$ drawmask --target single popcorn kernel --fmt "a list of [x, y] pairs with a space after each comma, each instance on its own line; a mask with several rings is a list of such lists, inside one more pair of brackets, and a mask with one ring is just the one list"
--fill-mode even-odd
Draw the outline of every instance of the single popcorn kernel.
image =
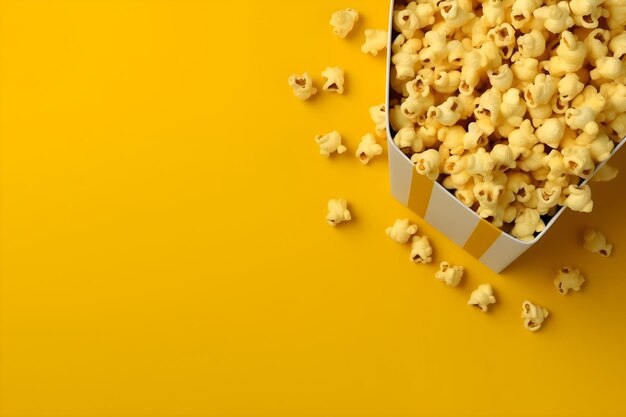
[[491, 285], [487, 283], [479, 285], [477, 289], [472, 292], [469, 300], [467, 304], [475, 306], [481, 309], [482, 312], [488, 312], [488, 305], [496, 303], [496, 301]]
[[438, 178], [440, 172], [441, 158], [440, 154], [437, 150], [433, 149], [429, 149], [421, 153], [417, 153], [412, 156], [411, 160], [415, 165], [416, 171], [420, 174], [425, 176], [430, 179], [434, 181]]
[[358, 12], [354, 9], [348, 8], [348, 9], [337, 11], [331, 15], [330, 24], [333, 28], [334, 34], [342, 38], [345, 38], [353, 28], [355, 24], [358, 20], [359, 16]]
[[572, 267], [567, 266], [560, 269], [555, 280], [554, 279], [554, 284], [560, 294], [565, 295], [570, 291], [568, 290], [580, 291], [582, 285], [585, 281], [585, 278], [581, 272], [577, 269]]
[[458, 286], [460, 282], [464, 272], [464, 268], [461, 266], [453, 266], [446, 262], [442, 262], [440, 265], [440, 270], [436, 272], [435, 277], [440, 280], [444, 281], [447, 285], [454, 286]]
[[316, 93], [317, 89], [313, 87], [313, 83], [311, 78], [309, 74], [306, 72], [300, 75], [294, 74], [289, 77], [288, 82], [289, 86], [292, 87], [294, 95], [298, 98], [302, 100], [306, 100]]
[[417, 225], [411, 225], [409, 219], [397, 219], [394, 223], [394, 225], [386, 229], [385, 232], [391, 239], [399, 243], [407, 243], [412, 236], [417, 233], [418, 229]]
[[383, 149], [382, 146], [377, 143], [375, 138], [372, 134], [368, 133], [362, 137], [361, 141], [356, 151], [356, 156], [364, 165], [369, 163], [373, 157], [381, 154]]
[[344, 88], [344, 72], [341, 68], [337, 67], [326, 67], [326, 69], [322, 72], [322, 76], [327, 80], [324, 84], [322, 88], [325, 91], [335, 92], [339, 94], [343, 94]]
[[584, 248], [590, 252], [599, 254], [602, 256], [606, 257], [610, 256], [612, 251], [613, 245], [607, 242], [605, 236], [601, 232], [593, 230], [586, 230], [583, 235], [584, 239]]
[[351, 214], [347, 207], [347, 201], [344, 199], [331, 199], [328, 203], [328, 213], [326, 217], [327, 223], [331, 226], [335, 226], [340, 223], [351, 220]]
[[377, 136], [381, 138], [386, 138], [386, 108], [385, 103], [381, 103], [383, 104], [376, 105], [369, 108], [369, 113], [371, 118], [375, 125], [375, 131]]
[[316, 143], [320, 146], [320, 155], [327, 157], [329, 157], [332, 153], [336, 152], [340, 154], [344, 153], [347, 149], [346, 147], [341, 144], [342, 139], [340, 134], [336, 130], [331, 132], [323, 135], [317, 135], [315, 138]]
[[411, 261], [424, 264], [432, 262], [432, 248], [428, 239], [426, 236], [413, 236], [412, 241], [412, 246], [410, 256]]
[[524, 327], [530, 331], [534, 332], [540, 329], [544, 320], [549, 316], [549, 312], [544, 308], [540, 306], [536, 305], [529, 301], [524, 301], [522, 304], [522, 314], [521, 316], [524, 321]]
[[388, 37], [388, 33], [386, 30], [370, 29], [365, 29], [365, 43], [361, 47], [361, 51], [366, 54], [369, 53], [375, 56], [382, 50], [387, 46]]

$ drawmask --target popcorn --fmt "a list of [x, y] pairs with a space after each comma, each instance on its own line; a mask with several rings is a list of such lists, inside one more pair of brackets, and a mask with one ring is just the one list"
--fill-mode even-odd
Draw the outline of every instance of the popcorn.
[[515, 220], [515, 225], [511, 231], [511, 235], [523, 241], [529, 241], [534, 239], [534, 233], [539, 233], [545, 229], [545, 224], [541, 219], [539, 211], [536, 209], [526, 207], [518, 214]]
[[561, 34], [561, 40], [556, 50], [556, 56], [551, 56], [549, 63], [549, 71], [551, 76], [563, 76], [567, 73], [574, 73], [582, 69], [586, 55], [586, 48], [584, 42], [578, 40], [575, 35], [568, 31], [566, 31]]
[[610, 256], [612, 251], [613, 245], [607, 242], [605, 236], [601, 232], [594, 230], [586, 230], [583, 235], [584, 239], [584, 248], [589, 251], [593, 253], [597, 253], [605, 257]]
[[425, 236], [417, 237], [419, 236], [412, 236], [412, 246], [410, 256], [411, 260], [416, 263], [430, 263], [432, 260], [432, 248], [427, 237]]
[[498, 90], [503, 93], [508, 91], [511, 87], [514, 79], [513, 74], [508, 64], [504, 64], [496, 69], [491, 69], [487, 71], [488, 78], [490, 83], [492, 87]]
[[361, 47], [361, 51], [366, 54], [369, 53], [375, 56], [382, 50], [387, 46], [388, 33], [386, 30], [370, 29], [365, 29], [365, 43]]
[[418, 231], [418, 226], [410, 224], [409, 219], [397, 219], [392, 227], [388, 227], [385, 232], [391, 239], [397, 242], [402, 244], [407, 243], [412, 236]]
[[416, 170], [418, 173], [425, 176], [431, 180], [435, 181], [438, 177], [440, 172], [441, 157], [438, 151], [433, 149], [429, 149], [423, 152], [414, 154], [411, 158], [411, 161], [415, 164]]
[[422, 3], [418, 4], [414, 1], [408, 4], [405, 9], [399, 10], [394, 10], [393, 15], [393, 28], [407, 38], [412, 38], [417, 30], [436, 22], [434, 17], [436, 10], [434, 4]]
[[486, 0], [482, 5], [483, 14], [484, 20], [487, 26], [492, 27], [502, 24], [505, 20], [505, 12], [502, 0]]
[[544, 27], [553, 34], [559, 34], [575, 24], [570, 14], [570, 9], [567, 1], [562, 1], [554, 5], [540, 7], [533, 12], [533, 17], [543, 20]]
[[594, 66], [599, 58], [609, 55], [609, 41], [611, 37], [610, 32], [604, 29], [598, 28], [588, 33], [584, 40], [587, 52], [589, 62]]
[[551, 118], [544, 121], [544, 123], [540, 127], [536, 129], [535, 134], [539, 142], [543, 143], [555, 149], [559, 146], [560, 142], [564, 135], [565, 131], [565, 123], [563, 119], [559, 118]]
[[[453, 70], [454, 71], [441, 71], [437, 70], [436, 73], [433, 88], [436, 92], [447, 94], [451, 94], [458, 90], [461, 80], [461, 72]], [[460, 102], [460, 99], [457, 97], [451, 97], [448, 99], [455, 98]]]
[[446, 262], [442, 262], [440, 265], [440, 270], [436, 272], [435, 277], [440, 280], [451, 286], [458, 286], [460, 282], [464, 272], [464, 268], [461, 266], [453, 266]]
[[355, 153], [357, 157], [364, 165], [369, 163], [373, 157], [381, 154], [383, 149], [381, 145], [377, 144], [375, 137], [369, 133], [362, 137], [361, 141]]
[[422, 139], [416, 130], [411, 126], [407, 126], [398, 130], [394, 138], [394, 143], [401, 149], [409, 149], [413, 152], [421, 152], [424, 148], [424, 144]]
[[336, 152], [340, 154], [344, 153], [347, 149], [346, 147], [341, 144], [342, 139], [340, 134], [336, 130], [331, 132], [323, 135], [317, 135], [315, 138], [316, 143], [320, 146], [320, 155], [327, 157], [329, 157], [332, 153]]
[[376, 136], [383, 138], [387, 138], [386, 129], [386, 110], [385, 103], [370, 107], [369, 112], [371, 118], [375, 124]]
[[498, 210], [498, 200], [500, 195], [504, 190], [504, 186], [496, 184], [491, 181], [481, 181], [476, 183], [473, 189], [475, 200], [480, 204], [477, 210], [477, 214], [482, 218], [495, 217]]
[[[392, 57], [392, 62], [395, 66], [396, 72], [396, 78], [403, 80], [404, 79], [415, 77], [415, 67], [419, 60], [419, 56], [418, 52], [422, 45], [419, 39], [413, 38], [405, 41], [403, 34], [398, 36], [392, 45], [393, 54]], [[401, 46], [396, 46], [398, 42]]]
[[508, 169], [516, 168], [516, 164], [515, 157], [513, 151], [509, 145], [505, 144], [497, 144], [491, 149], [490, 155], [494, 162], [494, 169], [497, 171], [504, 171]]
[[569, 146], [562, 149], [563, 160], [565, 167], [565, 173], [569, 174], [576, 175], [582, 178], [589, 178], [593, 172], [594, 168], [594, 164], [589, 151], [585, 146]]
[[539, 57], [544, 54], [546, 43], [546, 39], [540, 30], [531, 30], [531, 32], [522, 36], [517, 39], [517, 42], [521, 56], [528, 58], [534, 58]]
[[566, 191], [567, 198], [564, 201], [563, 205], [569, 208], [574, 211], [576, 211], [588, 213], [592, 211], [593, 207], [593, 202], [591, 199], [591, 191], [588, 185], [581, 186], [573, 185], [569, 185]]
[[567, 266], [560, 269], [554, 282], [554, 286], [555, 285], [559, 293], [566, 295], [570, 290], [579, 291], [582, 285], [585, 281], [585, 278], [581, 272], [577, 269], [572, 267]]
[[529, 301], [524, 301], [522, 304], [522, 314], [521, 316], [524, 321], [524, 327], [530, 331], [534, 332], [540, 329], [544, 320], [549, 316], [549, 312], [544, 308], [540, 306], [536, 305]]
[[531, 22], [533, 19], [533, 12], [541, 6], [543, 2], [540, 0], [515, 0], [511, 8], [510, 17], [513, 27], [518, 30], [527, 29], [530, 27]]
[[613, 57], [601, 57], [596, 60], [596, 68], [591, 71], [590, 74], [592, 80], [604, 79], [614, 81], [624, 77], [626, 70], [623, 63], [620, 59]]
[[339, 94], [343, 94], [344, 88], [344, 72], [341, 68], [337, 67], [326, 67], [326, 69], [322, 72], [322, 76], [327, 80], [324, 84], [322, 88], [325, 91], [335, 92]]
[[459, 120], [461, 116], [460, 111], [461, 106], [458, 98], [453, 96], [448, 98], [445, 102], [435, 107], [431, 107], [428, 111], [428, 117], [436, 119], [441, 125], [446, 126], [452, 126], [456, 124]]
[[355, 24], [358, 20], [359, 16], [358, 12], [354, 9], [348, 8], [349, 9], [342, 10], [335, 12], [331, 15], [330, 24], [333, 28], [334, 34], [342, 38], [345, 38], [353, 28]]
[[541, 188], [536, 188], [537, 200], [537, 204], [536, 208], [537, 212], [541, 215], [545, 215], [549, 213], [551, 209], [555, 208], [558, 204], [560, 200], [561, 194], [561, 187], [549, 186], [549, 184]]
[[491, 285], [489, 284], [480, 284], [477, 289], [472, 292], [469, 300], [467, 305], [472, 305], [480, 308], [482, 312], [488, 312], [488, 305], [493, 304], [496, 302]]
[[538, 74], [535, 78], [533, 83], [529, 85], [524, 96], [526, 100], [527, 105], [532, 108], [547, 104], [548, 104], [557, 90], [558, 86], [558, 79], [549, 75], [543, 74]]
[[474, 153], [463, 155], [462, 159], [466, 173], [471, 176], [476, 175], [486, 176], [493, 171], [495, 166], [495, 162], [492, 156], [483, 148], [478, 148]]
[[580, 79], [576, 74], [570, 73], [564, 76], [558, 83], [558, 90], [560, 99], [565, 102], [570, 102], [575, 98], [582, 92], [584, 88], [584, 84], [578, 80]]
[[[501, 118], [505, 119], [508, 124], [513, 127], [519, 128], [524, 120], [523, 118], [527, 111], [526, 102], [522, 99], [522, 95], [521, 91], [515, 88], [510, 88], [503, 94], [500, 109], [500, 114]], [[511, 131], [508, 136], [513, 132]]]
[[[621, 60], [626, 54], [626, 32], [623, 32], [618, 35], [611, 38], [609, 43], [608, 43], [610, 51], [612, 52], [614, 57]], [[609, 37], [608, 33], [606, 37]]]
[[430, 31], [425, 34], [423, 41], [423, 47], [419, 52], [419, 57], [421, 62], [424, 67], [429, 68], [442, 64], [447, 54], [446, 35], [434, 31]]
[[351, 220], [351, 214], [347, 207], [347, 201], [344, 199], [331, 199], [328, 203], [328, 213], [326, 217], [328, 224], [333, 227], [342, 222]]
[[309, 74], [306, 72], [300, 75], [294, 74], [289, 77], [288, 82], [289, 85], [293, 90], [294, 95], [298, 98], [302, 100], [306, 100], [316, 93], [317, 89], [313, 87], [313, 83], [311, 78]]
[[446, 27], [450, 29], [456, 29], [461, 27], [470, 21], [475, 15], [471, 12], [466, 10], [461, 7], [458, 0], [446, 0], [439, 3], [440, 14], [444, 18]]

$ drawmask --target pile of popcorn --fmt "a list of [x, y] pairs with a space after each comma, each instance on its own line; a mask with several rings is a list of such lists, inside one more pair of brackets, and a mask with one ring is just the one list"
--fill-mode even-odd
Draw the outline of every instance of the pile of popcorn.
[[[410, 157], [419, 173], [439, 182], [481, 217], [522, 240], [530, 240], [545, 228], [546, 216], [554, 215], [561, 205], [585, 213], [593, 209], [590, 187], [581, 183], [592, 176], [597, 165], [608, 159], [616, 143], [626, 136], [626, 0], [421, 0], [403, 4], [396, 2], [393, 19], [391, 86], [396, 95], [390, 102], [389, 117], [395, 144]], [[615, 175], [616, 169], [608, 167], [600, 172], [596, 179], [609, 180]]]
[[[609, 181], [617, 175], [618, 169], [605, 165], [596, 172], [596, 165], [609, 158], [614, 147], [626, 134], [626, 0], [575, 0], [558, 2], [546, 0], [419, 0], [395, 8], [393, 18], [394, 30], [399, 32], [392, 43], [392, 87], [398, 96], [390, 101], [389, 118], [395, 144], [412, 158], [417, 172], [453, 191], [458, 199], [486, 219], [522, 240], [530, 240], [545, 227], [543, 216], [554, 215], [561, 205], [576, 211], [590, 212], [593, 206], [589, 186], [579, 184], [593, 175], [593, 181]], [[426, 264], [433, 262], [433, 249], [427, 236], [418, 234], [418, 226], [405, 219], [398, 219], [384, 231], [394, 242], [411, 245], [409, 258], [413, 263]], [[387, 138], [387, 110], [384, 104], [370, 107], [369, 112], [375, 126], [375, 135], [367, 133], [362, 139], [354, 155], [365, 165], [384, 150], [375, 137]], [[561, 295], [580, 290], [586, 279], [579, 269], [566, 265], [559, 270], [553, 284]], [[549, 314], [545, 308], [526, 300], [522, 304], [523, 326], [531, 332], [538, 331]], [[330, 22], [336, 35], [345, 39], [360, 17], [355, 9], [346, 9], [333, 13]], [[583, 233], [584, 249], [608, 258], [614, 248], [600, 231], [588, 230]], [[328, 200], [326, 222], [333, 227], [353, 219], [347, 201], [341, 198]], [[347, 149], [338, 131], [315, 136], [322, 157], [345, 153]], [[307, 72], [290, 75], [288, 83], [296, 97], [305, 101], [318, 92]], [[491, 284], [483, 283], [471, 292], [468, 304], [485, 312], [497, 301]], [[461, 283], [466, 268], [442, 261], [434, 277], [454, 288]], [[376, 56], [387, 44], [388, 34], [385, 30], [367, 29], [361, 51]], [[327, 67], [321, 74], [326, 80], [321, 90], [343, 95], [345, 75], [340, 67]]]

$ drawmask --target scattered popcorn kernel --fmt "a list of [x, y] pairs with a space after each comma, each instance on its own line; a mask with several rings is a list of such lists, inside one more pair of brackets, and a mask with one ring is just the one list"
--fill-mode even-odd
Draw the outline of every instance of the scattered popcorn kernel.
[[522, 304], [522, 314], [521, 316], [524, 321], [524, 327], [530, 331], [534, 332], [540, 329], [544, 320], [549, 316], [549, 312], [544, 308], [540, 306], [536, 305], [529, 301], [524, 301]]
[[613, 245], [607, 242], [605, 236], [601, 232], [593, 230], [586, 230], [583, 235], [584, 239], [584, 248], [589, 251], [593, 253], [597, 253], [605, 257], [610, 256], [612, 251]]
[[490, 284], [480, 284], [477, 289], [472, 292], [469, 300], [467, 305], [472, 305], [480, 308], [482, 312], [488, 312], [488, 304], [494, 304], [496, 301], [495, 297], [494, 297], [492, 288]]
[[363, 53], [370, 53], [375, 56], [382, 50], [387, 46], [388, 37], [388, 33], [386, 30], [370, 29], [365, 29], [365, 35], [366, 39], [364, 44], [360, 47]]
[[384, 102], [382, 104], [370, 107], [369, 112], [371, 118], [375, 124], [376, 135], [381, 138], [387, 138], [386, 127], [386, 107]]
[[397, 219], [394, 223], [394, 225], [386, 229], [385, 232], [391, 239], [399, 243], [407, 243], [412, 236], [417, 233], [418, 229], [417, 225], [410, 224], [409, 219]]
[[347, 207], [347, 201], [344, 199], [331, 199], [328, 203], [328, 213], [326, 219], [329, 225], [334, 226], [342, 222], [351, 220], [351, 214]]
[[368, 164], [373, 157], [382, 154], [382, 146], [377, 143], [375, 137], [370, 132], [362, 137], [361, 141], [356, 151], [356, 155], [363, 164]]
[[352, 29], [359, 18], [358, 12], [354, 9], [348, 8], [348, 9], [337, 11], [331, 15], [330, 24], [333, 28], [333, 32], [338, 36], [344, 39]]
[[337, 67], [328, 67], [322, 72], [322, 76], [327, 79], [322, 88], [325, 91], [335, 92], [339, 94], [343, 94], [344, 88], [344, 72], [341, 68]]
[[440, 270], [436, 272], [435, 277], [440, 280], [444, 281], [448, 285], [453, 286], [457, 286], [460, 282], [464, 272], [464, 268], [461, 266], [453, 266], [446, 262], [442, 262], [440, 265]]
[[294, 74], [289, 77], [288, 83], [290, 87], [292, 87], [294, 95], [298, 98], [302, 100], [306, 100], [316, 93], [317, 89], [313, 87], [313, 83], [311, 78], [309, 74], [306, 72], [300, 75]]
[[418, 263], [430, 263], [432, 260], [432, 248], [428, 239], [426, 236], [412, 236], [412, 246], [410, 256], [411, 261]]
[[343, 153], [348, 149], [341, 144], [342, 139], [340, 134], [336, 130], [331, 132], [323, 135], [317, 135], [315, 138], [316, 143], [320, 146], [320, 154], [327, 157], [336, 151], [339, 155]]
[[579, 291], [582, 285], [585, 281], [585, 278], [582, 273], [578, 269], [571, 267], [567, 266], [560, 269], [555, 280], [554, 279], [554, 284], [557, 289], [561, 294], [566, 295], [570, 290]]

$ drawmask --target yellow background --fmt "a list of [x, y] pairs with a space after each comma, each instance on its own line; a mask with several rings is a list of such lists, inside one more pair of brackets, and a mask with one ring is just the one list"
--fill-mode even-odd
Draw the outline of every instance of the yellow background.
[[[385, 1], [53, 1], [5, 0], [1, 3], [1, 103], [2, 249], [0, 407], [2, 417], [33, 416], [602, 416], [626, 415], [626, 279], [626, 222], [622, 205], [626, 174], [613, 182], [594, 186], [596, 209], [590, 215], [567, 213], [542, 241], [499, 276], [485, 269], [389, 196], [386, 154], [363, 167], [353, 155], [360, 137], [373, 128], [366, 109], [384, 100], [384, 57], [365, 56], [359, 50], [365, 27], [386, 28], [388, 5]], [[433, 241], [436, 262], [426, 266], [409, 263], [408, 250], [385, 237], [384, 228], [400, 217], [411, 217]], [[346, 95], [319, 94], [308, 102], [297, 101], [286, 84], [290, 73], [310, 71], [320, 87], [322, 70], [329, 64], [346, 69]], [[563, 297], [556, 292], [551, 281], [559, 265], [574, 263], [589, 277], [582, 292]], [[603, 230], [617, 248], [608, 260], [583, 251], [580, 234], [588, 225]], [[334, 36], [328, 23], [331, 12], [343, 7], [357, 7], [363, 18], [346, 41]], [[313, 135], [335, 129], [341, 131], [351, 152], [329, 160], [319, 156]], [[542, 330], [534, 335], [523, 328], [519, 307], [525, 298], [546, 306], [552, 313]], [[326, 201], [334, 197], [348, 198], [355, 220], [334, 229], [325, 225]], [[492, 283], [498, 302], [485, 315], [465, 304], [471, 290], [483, 281]], [[442, 259], [467, 266], [465, 282], [458, 288], [448, 287], [432, 277]], [[624, 151], [613, 162], [626, 170]]]

